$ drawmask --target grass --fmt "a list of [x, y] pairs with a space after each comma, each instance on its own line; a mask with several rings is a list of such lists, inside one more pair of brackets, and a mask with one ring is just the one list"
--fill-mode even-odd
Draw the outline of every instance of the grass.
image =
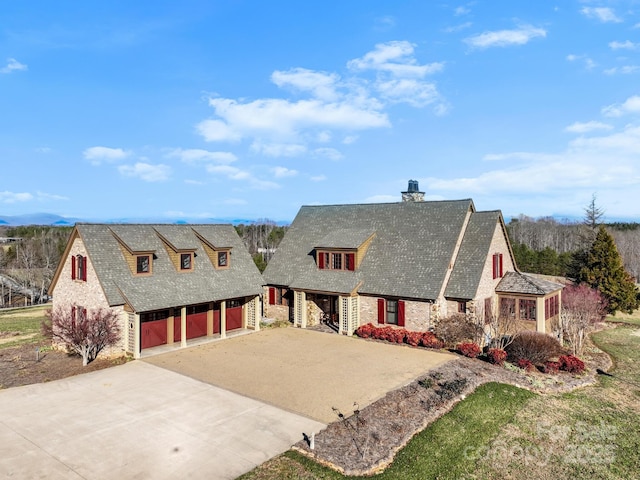
[[[482, 386], [452, 410], [415, 437], [397, 456], [393, 464], [376, 479], [436, 478], [441, 479], [566, 479], [570, 478], [611, 479], [636, 478], [640, 467], [640, 330], [636, 321], [628, 322], [597, 333], [592, 337], [595, 344], [613, 357], [615, 364], [610, 376], [600, 376], [597, 384], [565, 394], [537, 395], [509, 386], [493, 383]], [[242, 476], [242, 480], [310, 479], [340, 480], [343, 476], [293, 451], [289, 451]]]
[[41, 332], [41, 324], [45, 318], [45, 313], [49, 306], [43, 304], [42, 306], [30, 307], [6, 310], [0, 310], [0, 349], [27, 343], [40, 343], [43, 339]]
[[615, 315], [609, 315], [606, 320], [613, 323], [623, 323], [640, 326], [640, 310], [636, 310], [634, 313], [630, 314], [623, 313], [618, 311]]

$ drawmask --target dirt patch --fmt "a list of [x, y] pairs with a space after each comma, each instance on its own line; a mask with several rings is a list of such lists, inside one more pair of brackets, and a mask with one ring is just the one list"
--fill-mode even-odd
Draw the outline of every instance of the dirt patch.
[[17, 341], [26, 340], [35, 337], [38, 333], [23, 334], [20, 332], [0, 332], [0, 345]]
[[548, 375], [537, 372], [527, 373], [496, 366], [479, 360], [462, 357], [433, 369], [430, 373], [399, 389], [390, 392], [381, 399], [357, 412], [338, 412], [344, 416], [340, 419], [336, 411], [336, 421], [315, 436], [314, 449], [310, 449], [309, 442], [301, 441], [294, 448], [317, 461], [346, 475], [370, 475], [384, 470], [393, 460], [397, 452], [406, 445], [413, 436], [442, 415], [482, 384], [492, 382], [511, 384], [538, 393], [559, 393], [595, 383], [597, 369], [607, 370], [612, 365], [609, 356], [599, 351], [592, 352], [585, 362], [588, 368], [585, 374], [577, 376], [562, 372], [556, 375]]
[[[47, 350], [46, 344], [27, 344], [18, 346], [0, 349], [0, 389], [45, 382], [102, 369], [126, 362], [126, 358], [122, 357], [114, 359], [97, 359], [84, 368], [82, 364], [82, 359], [76, 355], [70, 355], [64, 352], [56, 350]], [[36, 358], [36, 347], [41, 349], [38, 361]]]

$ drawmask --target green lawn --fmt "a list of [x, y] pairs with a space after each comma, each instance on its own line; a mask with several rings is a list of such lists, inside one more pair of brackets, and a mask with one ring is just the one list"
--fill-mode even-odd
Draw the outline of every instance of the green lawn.
[[45, 313], [49, 306], [47, 305], [6, 310], [0, 310], [0, 348], [6, 348], [17, 345], [27, 343], [40, 343], [43, 339], [41, 332], [41, 323], [46, 318]]
[[[394, 462], [383, 474], [375, 477], [381, 479], [574, 479], [623, 479], [636, 478], [640, 469], [640, 329], [631, 323], [596, 333], [593, 337], [598, 346], [612, 355], [615, 362], [612, 377], [602, 376], [596, 385], [580, 389], [568, 394], [538, 395], [514, 387], [493, 383], [482, 386], [450, 412], [419, 434], [399, 453]], [[293, 451], [289, 451], [243, 476], [242, 480], [308, 479], [339, 479], [343, 476]]]

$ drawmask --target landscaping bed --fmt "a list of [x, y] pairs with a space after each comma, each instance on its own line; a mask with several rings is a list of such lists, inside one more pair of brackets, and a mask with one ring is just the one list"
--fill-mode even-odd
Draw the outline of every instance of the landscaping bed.
[[538, 393], [556, 393], [567, 392], [579, 387], [595, 383], [596, 369], [607, 370], [611, 365], [610, 357], [592, 347], [586, 362], [587, 370], [578, 376], [563, 372], [552, 375], [536, 372], [526, 372], [515, 367], [508, 368], [490, 364], [481, 360], [462, 357], [434, 369], [427, 376], [420, 378], [401, 388], [390, 392], [383, 398], [359, 411], [341, 412], [336, 411], [336, 421], [315, 435], [313, 451], [309, 446], [310, 441], [302, 441], [295, 445], [294, 449], [346, 475], [370, 475], [384, 470], [393, 460], [397, 452], [404, 447], [413, 436], [452, 408], [455, 404], [475, 390], [480, 385], [491, 382], [509, 384]]
[[[127, 361], [125, 357], [110, 359], [97, 359], [84, 368], [82, 364], [82, 360], [79, 356], [68, 354], [62, 351], [51, 349], [50, 342], [45, 341], [38, 343], [29, 343], [0, 349], [0, 388], [7, 388], [38, 383], [46, 382], [106, 368], [123, 363]], [[36, 348], [40, 351], [38, 359]]]

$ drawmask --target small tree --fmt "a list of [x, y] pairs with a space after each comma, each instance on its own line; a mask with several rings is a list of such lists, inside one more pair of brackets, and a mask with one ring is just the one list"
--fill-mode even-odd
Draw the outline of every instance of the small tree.
[[579, 273], [577, 280], [599, 290], [604, 296], [608, 303], [608, 312], [613, 314], [619, 310], [624, 312], [631, 313], [638, 307], [638, 290], [632, 278], [625, 270], [613, 238], [604, 227], [600, 225], [595, 239], [585, 259], [585, 263]]
[[495, 348], [503, 350], [513, 341], [513, 337], [517, 331], [516, 308], [515, 300], [506, 298], [500, 301], [496, 309], [493, 300], [486, 302], [486, 305], [480, 315], [484, 316], [485, 326], [485, 331], [490, 338], [490, 345]]
[[606, 299], [598, 290], [583, 283], [583, 284], [565, 287], [562, 294], [562, 310], [561, 315], [562, 321], [563, 335], [571, 345], [573, 355], [582, 355], [586, 335], [594, 324], [602, 320], [606, 316], [607, 310], [607, 303]]
[[93, 361], [104, 348], [117, 344], [121, 338], [117, 312], [110, 309], [99, 309], [88, 312], [80, 307], [74, 305], [70, 308], [58, 307], [46, 313], [50, 320], [43, 322], [43, 332], [57, 342], [63, 344], [70, 350], [75, 352], [82, 356], [84, 366]]

